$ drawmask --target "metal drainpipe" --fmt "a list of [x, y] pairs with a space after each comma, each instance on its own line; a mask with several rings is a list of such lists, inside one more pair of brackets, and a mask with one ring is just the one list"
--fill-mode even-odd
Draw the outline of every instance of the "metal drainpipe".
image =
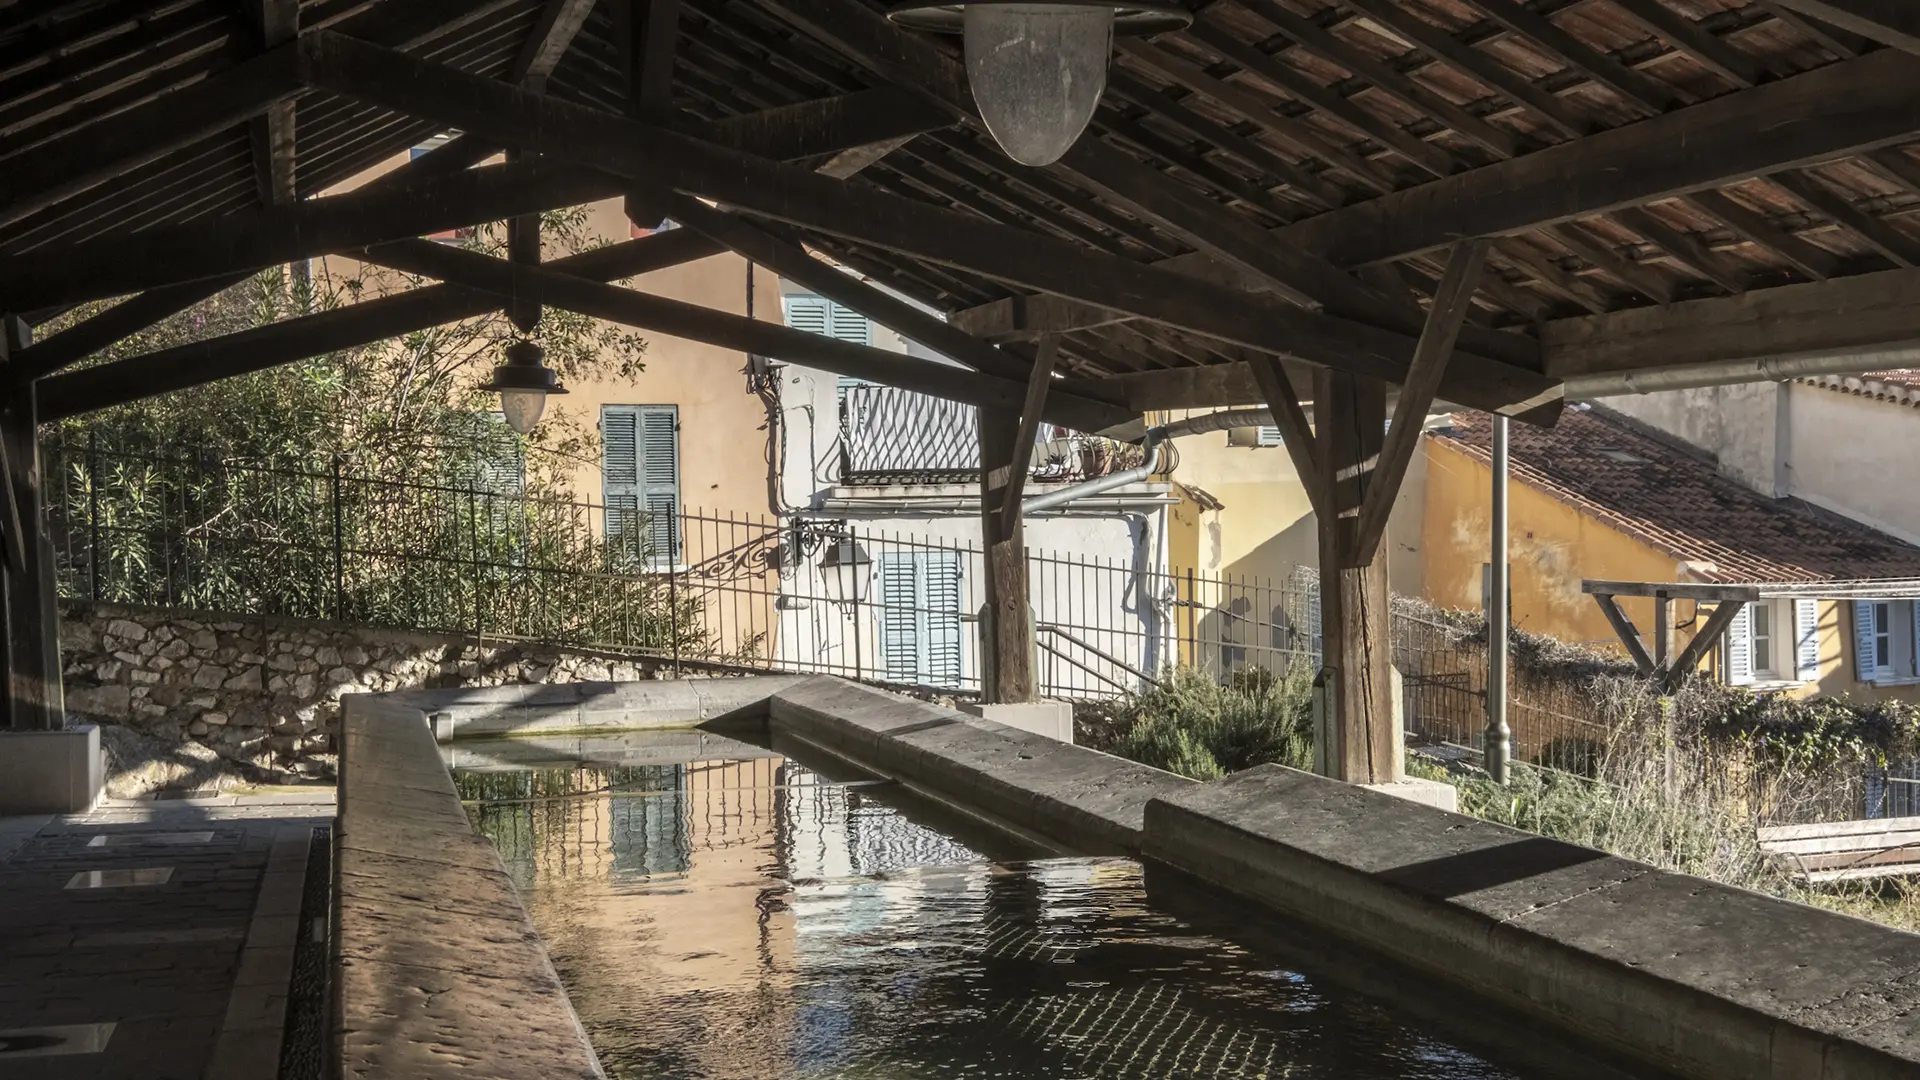
[[1488, 628], [1487, 727], [1484, 738], [1484, 758], [1487, 770], [1496, 783], [1506, 784], [1510, 774], [1511, 734], [1507, 713], [1508, 698], [1509, 620], [1508, 596], [1509, 484], [1509, 417], [1495, 414], [1492, 425], [1491, 545], [1487, 621]]
[[1157, 473], [1165, 471], [1170, 462], [1165, 450], [1165, 439], [1156, 437], [1161, 428], [1149, 433], [1145, 448], [1147, 461], [1142, 466], [1090, 480], [1025, 500], [1021, 503], [1021, 514], [1026, 516], [1144, 480]]
[[1024, 516], [1147, 479], [1156, 473], [1169, 472], [1177, 460], [1166, 453], [1166, 444], [1173, 438], [1236, 428], [1260, 426], [1272, 423], [1270, 411], [1263, 407], [1205, 413], [1146, 430], [1143, 444], [1147, 456], [1144, 464], [1134, 469], [1094, 479], [1023, 501], [1022, 512]]

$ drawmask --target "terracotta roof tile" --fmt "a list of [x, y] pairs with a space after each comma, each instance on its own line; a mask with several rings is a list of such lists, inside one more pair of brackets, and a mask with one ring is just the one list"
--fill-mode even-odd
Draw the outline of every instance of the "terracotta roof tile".
[[[1792, 499], [1769, 499], [1720, 474], [1711, 462], [1682, 451], [1597, 412], [1569, 409], [1555, 429], [1512, 424], [1510, 447], [1513, 477], [1682, 561], [1698, 564], [1693, 577], [1713, 583], [1768, 583], [1920, 579], [1920, 547]], [[1490, 461], [1491, 419], [1482, 412], [1455, 413], [1453, 427], [1437, 429], [1432, 436], [1479, 460]]]
[[1920, 408], [1920, 369], [1890, 369], [1850, 375], [1829, 375], [1809, 377], [1799, 380], [1804, 383], [1837, 392]]

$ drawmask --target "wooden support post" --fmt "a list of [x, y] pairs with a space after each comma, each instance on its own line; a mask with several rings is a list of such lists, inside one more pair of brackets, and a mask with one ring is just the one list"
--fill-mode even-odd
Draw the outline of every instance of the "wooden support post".
[[1016, 470], [1024, 470], [1028, 463], [1017, 458], [1018, 415], [1007, 409], [982, 408], [979, 412], [979, 438], [981, 454], [981, 516], [983, 540], [985, 596], [982, 662], [983, 700], [989, 703], [1021, 703], [1036, 700], [1033, 649], [1034, 632], [1029, 605], [1027, 564], [1022, 516], [1001, 513]]
[[[58, 642], [59, 633], [52, 546], [44, 530], [33, 383], [11, 386], [0, 409], [0, 434], [13, 500], [9, 522], [19, 529], [22, 565], [8, 567], [4, 577], [6, 642], [0, 660], [5, 666], [7, 726], [15, 730], [56, 730], [65, 724]], [[23, 321], [15, 316], [0, 317], [0, 353], [10, 355], [27, 347], [30, 332]]]
[[1021, 517], [1021, 503], [1040, 426], [1058, 351], [1058, 338], [1050, 336], [1040, 341], [1029, 379], [1011, 459], [1013, 464], [1003, 491], [1002, 516], [1015, 519]]
[[1377, 553], [1364, 556], [1358, 550], [1361, 509], [1383, 444], [1386, 419], [1386, 386], [1378, 380], [1324, 369], [1316, 372], [1315, 411], [1320, 494], [1327, 512], [1318, 516], [1324, 666], [1328, 669], [1328, 703], [1338, 719], [1326, 758], [1334, 778], [1360, 784], [1391, 783], [1403, 777], [1393, 716], [1389, 587], [1386, 557]]

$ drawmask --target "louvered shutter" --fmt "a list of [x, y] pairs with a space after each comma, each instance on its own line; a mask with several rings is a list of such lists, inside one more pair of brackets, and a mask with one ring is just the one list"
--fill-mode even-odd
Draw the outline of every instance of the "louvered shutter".
[[1914, 655], [1910, 658], [1913, 664], [1906, 673], [1910, 675], [1920, 675], [1920, 600], [1910, 603], [1912, 628], [1912, 643], [1914, 647]]
[[925, 552], [920, 557], [924, 602], [923, 618], [925, 649], [921, 682], [927, 685], [946, 687], [959, 687], [962, 673], [962, 566], [960, 554], [956, 552]]
[[487, 494], [518, 496], [524, 492], [524, 451], [519, 439], [506, 424], [502, 413], [481, 413], [472, 417], [475, 449], [473, 488]]
[[879, 615], [881, 660], [885, 679], [891, 682], [908, 683], [917, 682], [921, 644], [919, 633], [919, 572], [912, 552], [883, 552], [878, 559], [881, 609]]
[[646, 516], [649, 562], [655, 569], [677, 565], [681, 555], [680, 502], [677, 434], [678, 430], [677, 406], [644, 406], [639, 409], [641, 506]]
[[872, 345], [872, 324], [865, 316], [836, 303], [828, 302], [827, 307], [828, 324], [826, 334], [839, 340], [855, 344]]
[[828, 303], [824, 298], [812, 295], [787, 295], [783, 300], [786, 322], [790, 328], [823, 335], [829, 334], [830, 321]]
[[1743, 603], [1726, 631], [1725, 647], [1727, 682], [1731, 685], [1751, 685], [1754, 680], [1752, 665], [1752, 628], [1751, 607]]
[[1283, 445], [1283, 438], [1278, 425], [1261, 425], [1256, 428], [1256, 445], [1260, 447], [1275, 447]]
[[604, 528], [608, 543], [637, 553], [641, 506], [639, 412], [638, 407], [626, 405], [606, 405], [602, 407], [601, 428], [603, 451], [603, 499], [605, 506]]
[[1794, 603], [1795, 617], [1797, 676], [1801, 683], [1816, 681], [1819, 677], [1819, 649], [1818, 618], [1820, 601], [1815, 599], [1796, 599]]
[[1874, 601], [1868, 600], [1853, 600], [1855, 634], [1854, 643], [1856, 680], [1862, 683], [1870, 683], [1875, 679], [1878, 659], [1875, 641], [1874, 614]]

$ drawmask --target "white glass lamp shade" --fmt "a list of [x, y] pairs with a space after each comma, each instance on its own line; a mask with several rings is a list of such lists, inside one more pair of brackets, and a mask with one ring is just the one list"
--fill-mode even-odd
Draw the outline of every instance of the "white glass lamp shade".
[[538, 424], [543, 414], [548, 395], [547, 391], [528, 389], [507, 389], [500, 392], [500, 402], [505, 421], [512, 430], [523, 435], [529, 434]]
[[840, 539], [827, 548], [820, 564], [822, 583], [828, 599], [838, 604], [858, 604], [864, 602], [873, 562], [863, 547], [851, 539]]
[[989, 132], [1012, 159], [1028, 166], [1045, 166], [1059, 160], [1086, 129], [1105, 90], [1116, 14], [1112, 8], [1040, 3], [997, 3], [964, 8], [964, 53], [972, 92]]

